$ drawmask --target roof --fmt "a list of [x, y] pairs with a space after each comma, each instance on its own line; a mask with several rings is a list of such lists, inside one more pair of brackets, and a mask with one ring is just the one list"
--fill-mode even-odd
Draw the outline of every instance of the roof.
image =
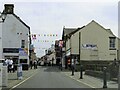
[[78, 28], [64, 28], [63, 31], [64, 31], [64, 35], [67, 35], [76, 30]]
[[69, 34], [71, 35], [75, 33], [85, 27], [86, 26], [82, 26], [84, 27], [78, 28], [74, 31]]
[[64, 26], [63, 30], [62, 39], [64, 39], [64, 36], [68, 35], [77, 29], [78, 28], [65, 28]]
[[21, 20], [20, 17], [19, 17], [15, 14], [12, 15], [14, 16], [24, 25], [29, 29], [31, 28]]
[[[12, 13], [12, 15], [16, 17], [16, 19], [17, 19], [30, 30], [30, 28], [26, 23], [25, 25], [25, 21], [24, 23], [20, 18], [20, 16], [19, 18], [16, 14]], [[3, 14], [7, 15], [7, 14], [3, 12], [0, 17], [2, 17], [2, 14], [5, 15]], [[3, 20], [3, 22], [4, 22], [4, 21]]]
[[[111, 30], [110, 29], [106, 29], [101, 25], [95, 21], [93, 20], [85, 26], [78, 28], [65, 28], [64, 26], [63, 31], [62, 39], [64, 39], [64, 37], [65, 36], [68, 35], [70, 36], [80, 30], [92, 23], [94, 23], [101, 27], [102, 28], [110, 34], [114, 35], [115, 36]], [[64, 36], [63, 36], [63, 35], [64, 35]]]

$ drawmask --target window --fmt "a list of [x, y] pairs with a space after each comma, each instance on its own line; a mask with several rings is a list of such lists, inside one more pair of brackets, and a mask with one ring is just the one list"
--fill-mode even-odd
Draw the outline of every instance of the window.
[[25, 40], [21, 40], [21, 48], [25, 48]]
[[113, 49], [117, 49], [115, 47], [115, 39], [117, 38], [113, 37], [109, 37], [109, 48], [113, 50]]

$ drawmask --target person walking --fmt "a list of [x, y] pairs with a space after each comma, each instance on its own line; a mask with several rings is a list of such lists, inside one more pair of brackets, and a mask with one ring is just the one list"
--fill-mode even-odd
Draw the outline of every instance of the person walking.
[[38, 61], [34, 60], [34, 69], [37, 69], [37, 62]]
[[53, 67], [54, 58], [52, 58], [52, 65]]
[[71, 62], [69, 57], [67, 64], [68, 62], [68, 68], [70, 71], [71, 67]]
[[5, 59], [3, 63], [3, 66], [7, 66], [7, 59]]
[[33, 63], [32, 59], [30, 62], [30, 67], [32, 70]]
[[71, 64], [72, 75], [74, 75], [75, 67], [75, 59], [73, 58], [72, 57]]
[[13, 61], [14, 60], [10, 59], [8, 61], [8, 74], [10, 71], [10, 74], [13, 67], [12, 64], [13, 66]]

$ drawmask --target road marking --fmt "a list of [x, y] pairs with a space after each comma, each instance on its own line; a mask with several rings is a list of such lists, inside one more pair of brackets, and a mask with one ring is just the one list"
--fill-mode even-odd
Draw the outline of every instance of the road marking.
[[66, 74], [65, 75], [73, 79], [74, 80], [84, 84], [85, 85], [86, 85], [92, 88], [96, 88], [86, 83], [79, 80], [77, 80], [72, 76], [70, 76]]
[[39, 72], [37, 72], [35, 73], [31, 76], [27, 78], [21, 82], [14, 86], [10, 89], [8, 90], [11, 90], [15, 88], [23, 83], [32, 77], [36, 74]]

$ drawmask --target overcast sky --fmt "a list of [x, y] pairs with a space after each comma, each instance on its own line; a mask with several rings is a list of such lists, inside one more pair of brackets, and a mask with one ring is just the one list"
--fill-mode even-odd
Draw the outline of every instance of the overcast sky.
[[[85, 25], [86, 25], [93, 20], [94, 20], [107, 29], [111, 29], [113, 33], [117, 36], [118, 36], [118, 1], [120, 0], [103, 0], [105, 1], [99, 0], [30, 0], [25, 2], [25, 0], [1, 0], [0, 7], [0, 11], [2, 12], [4, 8], [4, 4], [8, 3], [12, 3], [14, 4], [15, 14], [21, 18], [31, 29], [31, 32], [34, 34], [38, 34], [42, 35], [47, 34], [56, 34], [58, 35], [53, 37], [47, 36], [39, 36], [36, 41], [33, 41], [33, 45], [34, 44], [36, 48], [35, 50], [37, 54], [39, 57], [43, 55], [44, 55], [44, 51], [46, 48], [50, 48], [51, 44], [57, 39], [61, 39], [62, 34], [63, 26], [67, 27], [71, 27], [75, 28], [84, 26]], [[47, 42], [42, 42], [46, 40]]]

